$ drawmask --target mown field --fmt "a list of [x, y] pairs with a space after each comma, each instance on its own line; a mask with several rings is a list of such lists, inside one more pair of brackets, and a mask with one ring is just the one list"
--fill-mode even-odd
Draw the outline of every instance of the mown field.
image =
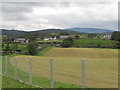
[[[19, 69], [23, 71], [28, 72], [29, 65], [28, 64], [29, 57], [32, 57], [33, 63], [33, 75], [35, 75], [49, 79], [50, 77], [50, 57], [54, 57], [54, 73], [55, 81], [59, 81], [64, 83], [76, 85], [81, 85], [81, 65], [81, 61], [79, 61], [83, 58], [86, 58], [86, 83], [87, 87], [98, 88], [117, 88], [118, 86], [118, 50], [116, 49], [104, 49], [86, 48], [54, 48], [52, 49], [51, 49], [42, 56], [17, 56], [19, 64]], [[13, 66], [14, 64], [14, 58], [11, 58], [10, 62]]]
[[85, 38], [83, 39], [79, 39], [74, 41], [73, 46], [80, 47], [87, 47], [85, 48], [90, 47], [100, 47], [109, 48], [113, 47], [112, 42], [111, 40], [104, 40], [92, 38], [91, 39], [89, 38]]

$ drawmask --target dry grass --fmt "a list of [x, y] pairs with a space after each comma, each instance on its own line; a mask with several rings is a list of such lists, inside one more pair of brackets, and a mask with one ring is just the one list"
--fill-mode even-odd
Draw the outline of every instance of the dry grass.
[[80, 57], [87, 58], [117, 58], [118, 56], [118, 50], [116, 49], [104, 49], [90, 48], [55, 48], [47, 52], [44, 56], [48, 56], [61, 57], [77, 57], [82, 58]]
[[[54, 56], [54, 70], [55, 80], [61, 81], [62, 82], [74, 84], [79, 85], [81, 84], [81, 80], [80, 76], [81, 70], [80, 71], [81, 66], [81, 62], [80, 61], [82, 57], [85, 57], [86, 59], [86, 71], [87, 81], [86, 79], [87, 85], [88, 87], [99, 88], [117, 88], [118, 86], [118, 58], [117, 56], [118, 52], [117, 50], [109, 49], [88, 49], [88, 51], [87, 53], [87, 49], [75, 49], [73, 48], [67, 49], [56, 48], [49, 51], [49, 52], [44, 55], [46, 56], [32, 56], [33, 64], [33, 74], [35, 75], [39, 75], [43, 77], [49, 78], [50, 76], [49, 69], [50, 67], [49, 62], [50, 57], [47, 57], [47, 55], [50, 56]], [[18, 56], [19, 64], [19, 68], [23, 70], [28, 72], [28, 60], [29, 60], [28, 56]], [[14, 64], [13, 58], [12, 60], [11, 58], [11, 63]], [[92, 50], [91, 52], [89, 51]]]

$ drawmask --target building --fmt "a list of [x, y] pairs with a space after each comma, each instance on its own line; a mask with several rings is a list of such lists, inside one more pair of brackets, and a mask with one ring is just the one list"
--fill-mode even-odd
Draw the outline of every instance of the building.
[[50, 40], [50, 38], [44, 38], [44, 40]]
[[111, 39], [111, 35], [109, 34], [105, 35], [103, 37], [104, 40], [110, 40]]
[[56, 40], [57, 39], [56, 36], [53, 38], [44, 38], [44, 40]]
[[13, 41], [15, 42], [25, 44], [29, 43], [29, 39], [21, 38], [17, 38]]
[[70, 36], [63, 35], [59, 37], [61, 38], [59, 39], [66, 39]]

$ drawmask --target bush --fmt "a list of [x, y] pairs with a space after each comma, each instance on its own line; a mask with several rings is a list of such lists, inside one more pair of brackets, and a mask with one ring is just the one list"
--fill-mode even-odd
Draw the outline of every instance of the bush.
[[38, 54], [37, 53], [38, 44], [35, 42], [30, 42], [27, 47], [28, 48], [28, 52], [32, 55]]
[[73, 44], [73, 40], [70, 36], [69, 38], [62, 41], [61, 46], [62, 47], [71, 47]]

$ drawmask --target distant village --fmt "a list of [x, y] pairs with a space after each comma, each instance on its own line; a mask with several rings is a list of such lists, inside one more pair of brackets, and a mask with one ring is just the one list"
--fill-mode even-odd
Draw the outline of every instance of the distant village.
[[[50, 41], [55, 40], [63, 40], [68, 38], [70, 36], [68, 35], [62, 35], [58, 38], [55, 36], [54, 38], [50, 37], [44, 37], [44, 39], [38, 38], [38, 40], [41, 40], [47, 42], [45, 41], [49, 41], [52, 40]], [[14, 38], [14, 42], [24, 44], [28, 44], [30, 40], [31, 39], [20, 38], [16, 38], [15, 40]], [[104, 40], [110, 40], [111, 38], [111, 34], [106, 34], [102, 36], [101, 39]], [[81, 37], [80, 36], [80, 38], [81, 38]]]

